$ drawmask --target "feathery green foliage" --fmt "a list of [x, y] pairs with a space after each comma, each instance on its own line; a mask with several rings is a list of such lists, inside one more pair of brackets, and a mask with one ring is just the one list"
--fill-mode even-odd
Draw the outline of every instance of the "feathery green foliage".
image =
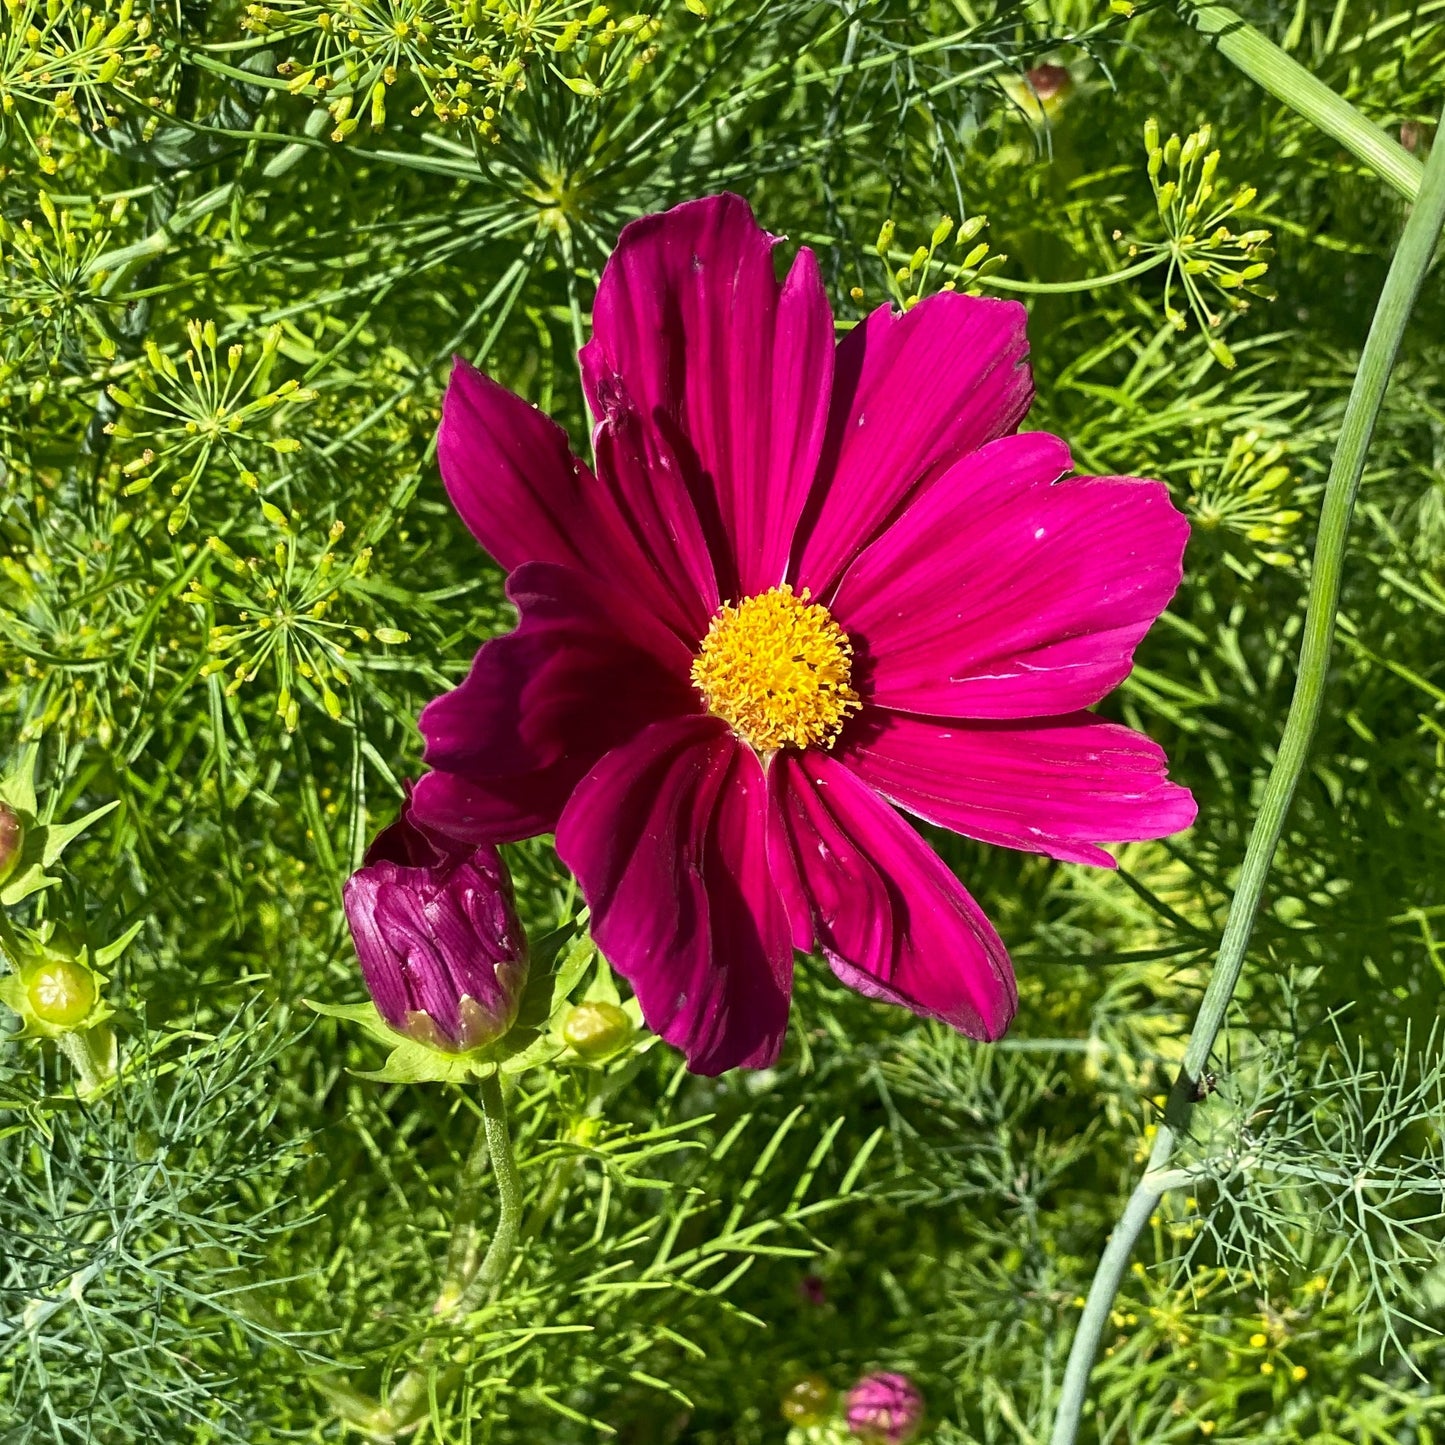
[[[10, 978], [38, 948], [64, 948], [97, 969], [114, 1059], [14, 1028], [0, 1043], [0, 1441], [40, 1445], [408, 1439], [722, 1445], [843, 1439], [837, 1420], [789, 1425], [780, 1395], [808, 1372], [842, 1389], [868, 1367], [906, 1370], [924, 1386], [938, 1445], [1047, 1439], [1089, 1280], [1149, 1154], [1210, 971], [1294, 683], [1321, 490], [1406, 203], [1338, 138], [1268, 93], [1188, 21], [1209, 6], [1059, 0], [667, 0], [651, 9], [545, 0], [345, 0], [342, 4], [6, 0], [0, 19], [0, 747], [35, 774], [28, 836], [105, 810], [1, 899]], [[944, 286], [1026, 299], [1039, 399], [1028, 423], [1069, 438], [1080, 470], [1162, 477], [1194, 524], [1184, 586], [1105, 711], [1151, 733], [1201, 804], [1190, 834], [1122, 849], [1115, 874], [935, 837], [1015, 954], [1023, 999], [1013, 1035], [989, 1049], [868, 1003], [804, 966], [783, 1063], [760, 1074], [693, 1079], [665, 1046], [507, 1076], [516, 1236], [482, 1297], [459, 1299], [503, 1219], [477, 1088], [375, 1083], [376, 1043], [299, 1005], [361, 998], [339, 889], [420, 764], [414, 717], [511, 618], [498, 575], [457, 522], [437, 479], [433, 439], [450, 357], [461, 353], [586, 437], [575, 355], [602, 262], [628, 218], [722, 187], [745, 192], [769, 228], [818, 250], [842, 322]], [[1189, 1135], [1108, 1314], [1081, 1428], [1097, 1441], [1433, 1441], [1444, 1427], [1440, 1002], [1445, 984], [1445, 301], [1436, 264], [1418, 302], [1365, 466], [1326, 706]], [[1250, 0], [1241, 13], [1416, 164], [1434, 145], [1445, 51], [1443, 0]], [[507, 850], [531, 936], [578, 929], [579, 898], [545, 844]], [[1071, 83], [1045, 100], [1026, 77], [1041, 61], [1067, 66]]]

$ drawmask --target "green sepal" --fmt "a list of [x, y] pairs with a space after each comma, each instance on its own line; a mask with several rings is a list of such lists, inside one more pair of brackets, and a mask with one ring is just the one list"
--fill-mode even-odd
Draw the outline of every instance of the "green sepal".
[[76, 837], [92, 824], [119, 806], [118, 800], [112, 800], [72, 823], [43, 825], [36, 823], [32, 760], [23, 763], [0, 784], [0, 799], [8, 803], [20, 817], [25, 831], [20, 855], [11, 874], [0, 891], [0, 904], [12, 906], [39, 891], [60, 881], [47, 872]]
[[0, 779], [0, 801], [7, 803], [19, 813], [33, 818], [39, 805], [34, 786], [34, 774], [37, 749], [32, 745], [21, 752], [10, 772]]
[[[475, 1076], [480, 1077], [495, 1072], [495, 1065], [481, 1063], [475, 1055], [447, 1054], [428, 1045], [409, 1039], [399, 1039], [380, 1070], [350, 1070], [355, 1077], [377, 1082], [402, 1084], [421, 1083], [463, 1083]], [[393, 1033], [393, 1041], [400, 1037]]]
[[42, 860], [46, 867], [52, 866], [59, 858], [71, 841], [92, 824], [119, 806], [119, 800], [112, 800], [73, 822], [66, 824], [52, 824], [35, 830], [42, 838]]
[[395, 1045], [400, 1037], [382, 1018], [374, 1003], [369, 1000], [354, 1004], [328, 1004], [303, 998], [302, 1003], [317, 1014], [356, 1024], [373, 1037], [384, 1043]]
[[338, 1005], [303, 999], [305, 1005], [318, 1014], [358, 1025], [365, 1033], [391, 1048], [383, 1068], [376, 1070], [348, 1070], [356, 1077], [385, 1083], [463, 1082], [474, 1073], [475, 1056], [450, 1054], [399, 1034], [382, 1017], [373, 1001]]
[[372, 1071], [352, 1070], [354, 1076], [384, 1083], [464, 1082], [469, 1078], [485, 1078], [496, 1072], [518, 1073], [551, 1061], [567, 1048], [560, 1036], [560, 1019], [570, 1004], [568, 997], [595, 958], [595, 948], [587, 936], [577, 936], [571, 924], [544, 938], [534, 950], [530, 971], [513, 1025], [502, 1036], [464, 1055], [445, 1051], [398, 1033], [382, 1017], [373, 1001], [338, 1006], [303, 1000], [316, 1013], [359, 1025], [367, 1034], [392, 1048], [382, 1069]]
[[[94, 1001], [85, 1016], [69, 1024], [52, 1023], [37, 1014], [30, 998], [29, 989], [36, 970], [45, 964], [47, 950], [57, 957], [46, 945], [54, 931], [53, 922], [42, 925], [39, 933], [30, 935], [26, 942], [36, 951], [17, 960], [18, 970], [0, 977], [0, 1001], [21, 1019], [22, 1028], [9, 1036], [16, 1039], [39, 1038], [59, 1040], [71, 1035], [84, 1034], [113, 1018], [115, 1011], [105, 1000], [105, 990], [108, 980], [85, 949], [64, 960], [84, 970], [90, 975], [95, 991]], [[107, 961], [113, 959], [138, 931], [138, 925], [104, 951]]]

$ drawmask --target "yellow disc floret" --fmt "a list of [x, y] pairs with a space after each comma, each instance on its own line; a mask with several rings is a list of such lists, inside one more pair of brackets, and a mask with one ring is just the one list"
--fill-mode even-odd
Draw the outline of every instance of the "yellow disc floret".
[[722, 719], [760, 755], [773, 752], [784, 746], [831, 748], [847, 718], [861, 706], [850, 684], [853, 650], [848, 638], [823, 605], [810, 602], [807, 588], [798, 596], [787, 583], [719, 609], [692, 665], [691, 677], [711, 712]]

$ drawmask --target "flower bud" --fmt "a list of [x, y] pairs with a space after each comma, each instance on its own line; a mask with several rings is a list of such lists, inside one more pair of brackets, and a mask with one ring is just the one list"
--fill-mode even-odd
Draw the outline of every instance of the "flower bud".
[[849, 1392], [846, 1404], [846, 1418], [849, 1429], [856, 1436], [875, 1445], [904, 1445], [915, 1438], [923, 1422], [925, 1405], [922, 1394], [905, 1375], [889, 1372], [880, 1372], [863, 1377]]
[[826, 1379], [816, 1374], [807, 1374], [795, 1380], [784, 1390], [780, 1402], [780, 1414], [792, 1424], [805, 1427], [822, 1424], [830, 1413], [834, 1392]]
[[4, 883], [15, 870], [23, 850], [25, 831], [23, 823], [18, 814], [7, 804], [0, 802], [0, 884]]
[[72, 1031], [90, 1015], [96, 1004], [98, 992], [95, 976], [85, 964], [74, 958], [53, 953], [25, 972], [23, 979], [30, 1014], [40, 1024], [60, 1033]]
[[527, 971], [527, 943], [514, 909], [510, 880], [496, 848], [458, 843], [413, 821], [409, 802], [398, 821], [376, 838], [361, 869], [345, 884], [344, 905], [367, 987], [384, 1021], [399, 1033], [448, 1053], [470, 1053], [501, 1037], [514, 1021]]
[[110, 1015], [101, 998], [102, 979], [83, 956], [55, 943], [43, 943], [38, 938], [29, 940], [22, 952], [17, 972], [0, 978], [0, 1001], [21, 1017], [23, 1036], [59, 1039], [89, 1030]]
[[1047, 107], [1049, 102], [1063, 98], [1073, 88], [1073, 76], [1066, 67], [1056, 64], [1044, 63], [1034, 67], [1027, 72], [1028, 84], [1040, 102]]
[[562, 1026], [563, 1040], [585, 1059], [594, 1060], [604, 1058], [616, 1052], [627, 1043], [633, 1032], [632, 1021], [619, 1005], [605, 1001], [587, 1001], [571, 1009]]

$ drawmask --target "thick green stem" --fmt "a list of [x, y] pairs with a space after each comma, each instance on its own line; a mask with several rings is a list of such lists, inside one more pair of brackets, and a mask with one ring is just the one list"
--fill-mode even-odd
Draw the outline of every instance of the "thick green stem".
[[453, 1222], [442, 1286], [433, 1307], [433, 1313], [442, 1316], [453, 1314], [464, 1290], [476, 1271], [480, 1245], [480, 1233], [477, 1225], [490, 1159], [490, 1147], [485, 1126], [481, 1125], [459, 1176], [453, 1214]]
[[[441, 1319], [467, 1314], [496, 1295], [510, 1267], [519, 1237], [522, 1208], [522, 1188], [511, 1141], [499, 1075], [493, 1075], [481, 1083], [482, 1123], [477, 1142], [463, 1168], [446, 1278], [433, 1310]], [[384, 1403], [351, 1418], [367, 1433], [385, 1440], [414, 1428], [423, 1419], [433, 1394], [444, 1397], [456, 1384], [460, 1372], [445, 1360], [445, 1338], [439, 1334], [426, 1342], [415, 1365], [393, 1386]], [[499, 1204], [498, 1218], [489, 1247], [479, 1266], [475, 1262], [474, 1226], [478, 1195], [489, 1159], [496, 1181]]]
[[1411, 202], [1419, 195], [1424, 169], [1421, 162], [1380, 130], [1353, 106], [1226, 5], [1210, 0], [1179, 0], [1182, 17], [1214, 42], [1221, 53], [1262, 88], [1333, 138]]
[[1279, 747], [1251, 834], [1218, 956], [1181, 1067], [1170, 1094], [1145, 1175], [1134, 1192], [1100, 1262], [1069, 1356], [1051, 1445], [1073, 1445], [1082, 1416], [1089, 1379], [1109, 1310], [1133, 1247], [1162, 1192], [1180, 1183], [1180, 1171], [1168, 1169], [1176, 1141], [1185, 1133], [1198, 1093], [1199, 1081], [1220, 1032], [1241, 973], [1266, 880], [1295, 790], [1306, 766], [1310, 743], [1320, 716], [1334, 634], [1348, 534], [1365, 458], [1407, 323], [1445, 224], [1445, 145], [1436, 147], [1425, 170], [1418, 203], [1407, 221], [1378, 302], [1347, 406], [1324, 494], [1296, 686]]
[[87, 1030], [66, 1034], [60, 1041], [60, 1047], [76, 1072], [76, 1092], [83, 1099], [95, 1098], [115, 1079], [118, 1065], [118, 1044], [114, 1031], [103, 1023]]
[[457, 1307], [458, 1313], [465, 1313], [477, 1307], [484, 1301], [495, 1297], [510, 1267], [519, 1237], [522, 1209], [522, 1187], [511, 1141], [499, 1076], [495, 1075], [482, 1082], [484, 1127], [496, 1182], [499, 1202], [498, 1220], [486, 1255], [471, 1281], [463, 1291]]

